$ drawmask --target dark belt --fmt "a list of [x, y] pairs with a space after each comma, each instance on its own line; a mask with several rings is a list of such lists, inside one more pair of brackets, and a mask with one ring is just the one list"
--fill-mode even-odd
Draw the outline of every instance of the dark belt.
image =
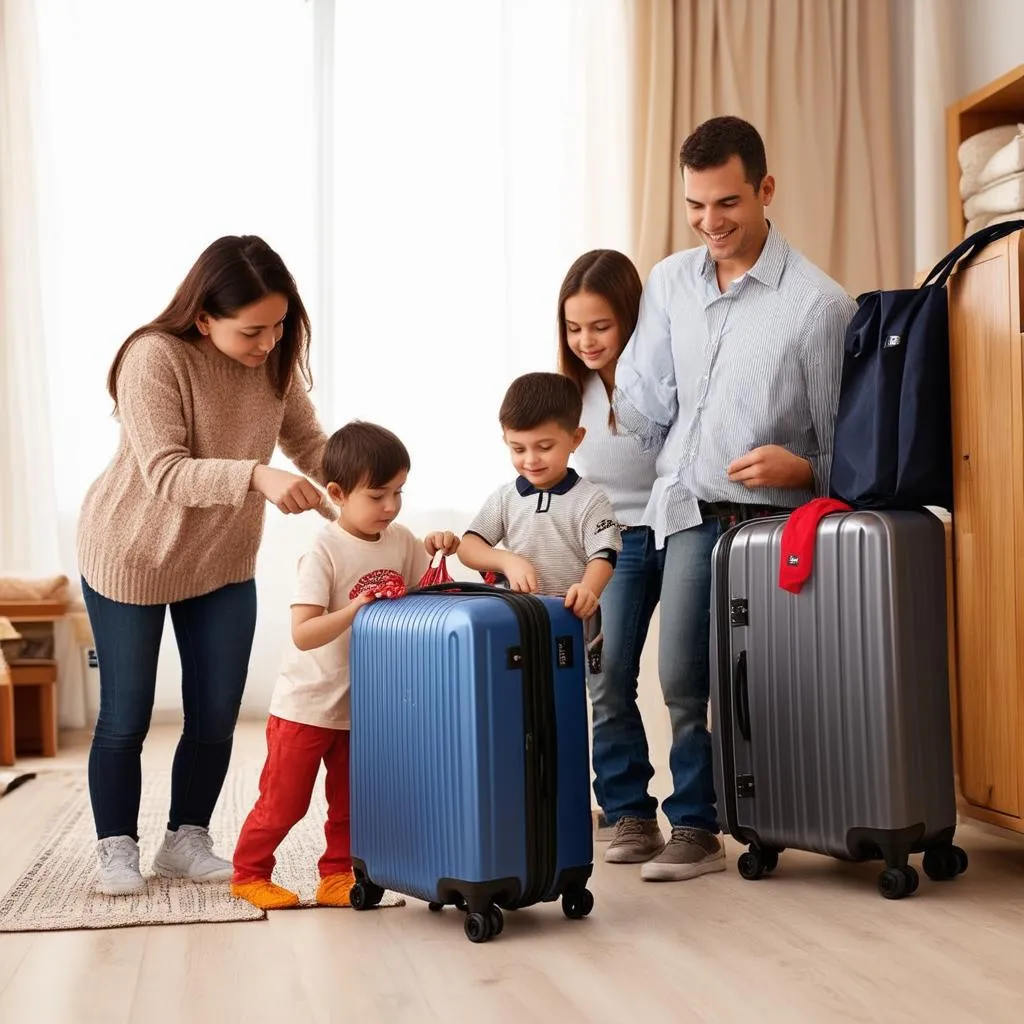
[[698, 506], [704, 520], [717, 520], [724, 526], [729, 526], [754, 519], [780, 515], [788, 515], [793, 509], [778, 506], [759, 504], [724, 502], [712, 502], [698, 501]]

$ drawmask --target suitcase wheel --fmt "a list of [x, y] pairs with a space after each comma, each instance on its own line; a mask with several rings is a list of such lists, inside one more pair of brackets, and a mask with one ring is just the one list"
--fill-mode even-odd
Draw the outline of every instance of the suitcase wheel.
[[466, 936], [471, 942], [478, 943], [485, 942], [501, 934], [503, 930], [504, 920], [501, 909], [493, 905], [484, 913], [471, 912], [467, 914], [464, 926]]
[[774, 871], [778, 864], [779, 856], [779, 851], [771, 848], [765, 848], [751, 847], [748, 851], [741, 855], [738, 861], [738, 869], [742, 878], [749, 880], [757, 880], [765, 874]]
[[428, 902], [428, 909], [432, 912], [441, 912], [444, 908], [444, 904], [436, 902]]
[[382, 888], [367, 880], [361, 880], [356, 882], [350, 890], [349, 897], [351, 907], [356, 910], [365, 910], [377, 906], [383, 898], [384, 892]]
[[878, 886], [880, 894], [887, 899], [901, 899], [916, 892], [919, 882], [919, 877], [917, 872], [912, 866], [908, 865], [904, 867], [885, 868], [878, 877]]
[[967, 870], [968, 858], [966, 852], [957, 846], [934, 847], [926, 851], [923, 860], [923, 868], [927, 876], [934, 881], [948, 881]]
[[589, 889], [585, 888], [581, 890], [568, 891], [563, 894], [561, 902], [563, 914], [570, 919], [582, 919], [590, 914], [594, 906], [594, 896]]

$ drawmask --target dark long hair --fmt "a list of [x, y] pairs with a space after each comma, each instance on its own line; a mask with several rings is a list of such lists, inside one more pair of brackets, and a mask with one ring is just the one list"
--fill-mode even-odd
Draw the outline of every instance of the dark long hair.
[[117, 375], [122, 360], [130, 345], [140, 336], [153, 332], [170, 334], [192, 344], [202, 339], [195, 321], [204, 313], [215, 319], [234, 316], [239, 310], [271, 294], [281, 294], [287, 301], [288, 307], [281, 338], [266, 365], [267, 372], [278, 398], [284, 398], [297, 371], [308, 389], [313, 385], [309, 362], [310, 321], [294, 280], [281, 258], [265, 241], [254, 235], [220, 237], [202, 253], [179, 286], [167, 308], [151, 322], [133, 331], [119, 349], [108, 374], [107, 387], [117, 409]]
[[[591, 292], [607, 300], [616, 320], [624, 346], [629, 342], [637, 323], [643, 283], [633, 262], [620, 251], [608, 249], [596, 249], [583, 254], [572, 264], [563, 281], [558, 298], [557, 324], [559, 341], [558, 364], [559, 372], [573, 380], [582, 394], [586, 377], [591, 372], [569, 346], [565, 312], [566, 300], [582, 292]], [[609, 423], [613, 425], [615, 420], [610, 416]]]

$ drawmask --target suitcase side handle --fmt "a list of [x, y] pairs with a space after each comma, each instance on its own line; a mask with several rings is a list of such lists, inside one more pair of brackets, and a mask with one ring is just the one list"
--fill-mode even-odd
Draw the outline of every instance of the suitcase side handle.
[[748, 690], [747, 657], [747, 650], [742, 650], [738, 656], [734, 668], [733, 689], [737, 722], [741, 734], [745, 741], [750, 742], [751, 738]]

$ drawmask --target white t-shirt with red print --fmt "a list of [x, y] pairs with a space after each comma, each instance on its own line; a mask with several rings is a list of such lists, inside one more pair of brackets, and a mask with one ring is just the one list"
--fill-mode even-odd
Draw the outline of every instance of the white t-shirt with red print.
[[[349, 592], [364, 574], [380, 569], [391, 569], [400, 574], [409, 588], [416, 585], [429, 566], [430, 560], [422, 542], [403, 526], [393, 523], [374, 541], [361, 540], [333, 522], [319, 531], [311, 548], [299, 559], [297, 579], [291, 605], [317, 605], [332, 613], [350, 604]], [[350, 728], [349, 699], [349, 671], [350, 629], [335, 640], [317, 649], [301, 651], [288, 639], [288, 648], [275, 684], [269, 711], [276, 717], [299, 723], [327, 728], [346, 729]]]

